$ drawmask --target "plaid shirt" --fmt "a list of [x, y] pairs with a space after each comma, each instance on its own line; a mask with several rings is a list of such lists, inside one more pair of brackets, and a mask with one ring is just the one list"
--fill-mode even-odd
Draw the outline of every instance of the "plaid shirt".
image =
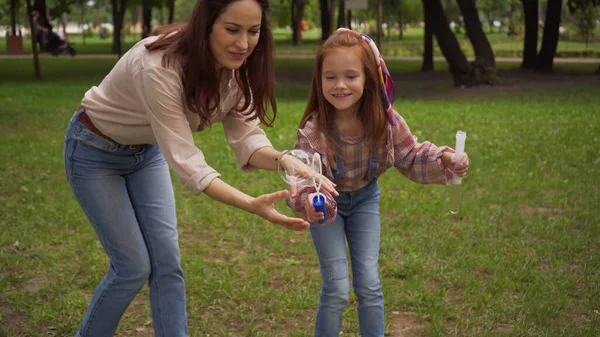
[[[388, 128], [385, 145], [377, 150], [378, 167], [374, 177], [378, 177], [390, 168], [395, 167], [405, 176], [415, 182], [423, 184], [448, 184], [454, 173], [449, 169], [444, 167], [441, 158], [442, 153], [448, 151], [455, 152], [451, 148], [444, 146], [438, 148], [430, 142], [419, 143], [416, 136], [412, 135], [408, 126], [402, 117], [395, 110], [394, 113], [398, 123], [394, 126], [388, 124]], [[342, 157], [344, 168], [340, 179], [336, 182], [338, 191], [352, 191], [360, 189], [369, 183], [368, 178], [369, 163], [371, 155], [370, 149], [365, 143], [362, 136], [348, 136], [340, 135]], [[296, 148], [311, 153], [318, 152], [321, 156], [323, 163], [323, 174], [333, 181], [336, 175], [336, 158], [330, 158], [324, 135], [318, 132], [317, 126], [313, 120], [309, 120], [303, 129], [298, 130]], [[308, 194], [316, 192], [313, 186], [299, 186], [297, 195], [293, 199], [288, 197], [287, 203], [297, 216], [305, 218], [304, 208]], [[328, 216], [324, 223], [330, 223], [335, 217], [336, 210], [334, 198], [326, 192], [321, 192], [326, 195], [328, 210]]]

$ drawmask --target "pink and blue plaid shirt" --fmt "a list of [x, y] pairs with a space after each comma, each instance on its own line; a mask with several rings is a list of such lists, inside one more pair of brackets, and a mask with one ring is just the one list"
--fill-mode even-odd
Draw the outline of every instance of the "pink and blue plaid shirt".
[[[423, 184], [448, 184], [454, 173], [444, 166], [441, 159], [442, 153], [448, 151], [454, 152], [454, 150], [446, 146], [438, 147], [428, 141], [421, 143], [417, 142], [417, 137], [413, 135], [405, 121], [395, 110], [396, 125], [388, 124], [385, 146], [377, 149], [378, 168], [375, 174], [375, 178], [380, 176], [391, 167], [395, 167], [405, 176], [415, 182]], [[340, 139], [344, 169], [340, 179], [336, 182], [338, 191], [355, 191], [369, 184], [368, 173], [371, 154], [370, 147], [366, 145], [362, 136], [345, 136], [341, 134]], [[336, 158], [329, 158], [332, 151], [328, 151], [325, 136], [320, 133], [317, 126], [313, 120], [309, 120], [303, 129], [298, 129], [296, 148], [311, 153], [318, 152], [321, 156], [323, 164], [323, 174], [333, 181], [336, 175]], [[293, 198], [288, 198], [287, 203], [297, 216], [305, 218], [304, 209], [308, 194], [316, 192], [312, 185], [299, 186], [297, 195]], [[322, 192], [326, 195], [328, 216], [324, 223], [328, 223], [335, 218], [336, 207], [334, 198], [326, 192]]]

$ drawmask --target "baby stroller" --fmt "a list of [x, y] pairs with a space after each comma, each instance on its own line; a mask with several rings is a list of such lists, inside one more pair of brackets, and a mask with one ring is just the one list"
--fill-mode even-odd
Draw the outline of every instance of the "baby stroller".
[[51, 31], [46, 32], [44, 31], [40, 35], [41, 52], [47, 52], [54, 56], [62, 54], [68, 54], [75, 57], [76, 52], [74, 48], [66, 41], [62, 39], [55, 33]]

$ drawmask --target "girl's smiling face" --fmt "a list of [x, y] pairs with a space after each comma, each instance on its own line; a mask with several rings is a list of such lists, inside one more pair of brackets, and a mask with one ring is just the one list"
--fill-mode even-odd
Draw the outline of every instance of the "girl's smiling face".
[[363, 64], [352, 48], [337, 48], [330, 51], [324, 56], [323, 60], [321, 76], [322, 86], [322, 93], [328, 102], [336, 109], [338, 113], [357, 113], [358, 104], [364, 92], [365, 80], [365, 74]]

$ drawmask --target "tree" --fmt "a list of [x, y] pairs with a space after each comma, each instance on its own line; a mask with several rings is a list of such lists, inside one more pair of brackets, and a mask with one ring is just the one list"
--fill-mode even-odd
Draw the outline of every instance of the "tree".
[[292, 0], [291, 7], [291, 12], [292, 40], [292, 44], [296, 46], [302, 44], [302, 20], [304, 16], [304, 9], [306, 5], [307, 0]]
[[404, 25], [408, 23], [420, 23], [424, 17], [424, 13], [422, 3], [420, 0], [387, 0], [384, 4], [385, 10], [393, 20], [395, 20], [399, 27], [399, 39], [403, 39]]
[[85, 16], [86, 12], [87, 2], [86, 0], [76, 0], [78, 7], [79, 5], [80, 13], [79, 24], [82, 28], [82, 35], [83, 43], [85, 46], [86, 42], [86, 32], [87, 31], [83, 30], [83, 26], [85, 21]]
[[376, 22], [377, 28], [376, 26], [377, 31], [377, 35], [376, 39], [377, 45], [380, 50], [380, 52], [383, 52], [383, 48], [381, 39], [382, 35], [383, 12], [383, 0], [377, 0], [377, 17]]
[[559, 30], [561, 18], [562, 6], [563, 0], [548, 0], [546, 15], [546, 20], [544, 24], [544, 29], [541, 48], [538, 57], [537, 71], [550, 72], [553, 70], [553, 60], [556, 54], [559, 35]]
[[340, 0], [338, 6], [338, 17], [337, 28], [346, 27], [345, 4], [345, 0]]
[[462, 14], [467, 34], [475, 52], [475, 60], [473, 63], [477, 72], [482, 72], [477, 76], [488, 77], [483, 81], [488, 82], [495, 81], [495, 59], [493, 50], [482, 28], [475, 2], [472, 0], [457, 0], [459, 6]]
[[449, 66], [449, 70], [454, 80], [454, 86], [470, 86], [473, 84], [472, 75], [472, 69], [459, 44], [455, 36], [450, 27], [440, 0], [422, 0], [425, 12], [431, 17], [432, 29], [441, 50]]
[[578, 34], [586, 40], [586, 48], [589, 42], [589, 39], [593, 34], [596, 22], [599, 16], [598, 8], [600, 5], [600, 0], [568, 0], [567, 5], [573, 21], [578, 30]]
[[172, 24], [174, 19], [174, 14], [175, 0], [167, 0], [168, 14], [168, 24]]
[[141, 38], [143, 39], [149, 36], [152, 30], [152, 6], [153, 8], [152, 0], [142, 0], [142, 27]]
[[[38, 21], [39, 25], [52, 31], [52, 26], [48, 17], [48, 8], [46, 4], [46, 0], [34, 0], [34, 1], [32, 9], [38, 11], [40, 15]], [[30, 14], [31, 16], [31, 12], [27, 12]]]
[[51, 17], [56, 18], [60, 18], [60, 22], [62, 25], [63, 31], [66, 35], [66, 20], [65, 15], [71, 13], [70, 9], [71, 5], [75, 4], [75, 0], [55, 0], [54, 5], [50, 8], [49, 12]]
[[17, 35], [16, 24], [17, 8], [18, 4], [17, 5], [17, 0], [10, 0], [10, 15], [11, 29], [11, 33], [12, 37]]
[[429, 15], [432, 29], [438, 44], [449, 66], [449, 70], [453, 78], [455, 86], [470, 86], [480, 84], [493, 84], [496, 82], [495, 61], [494, 55], [488, 40], [483, 31], [476, 7], [473, 0], [458, 0], [459, 7], [463, 17], [469, 38], [476, 54], [476, 59], [473, 63], [469, 63], [448, 23], [445, 13], [440, 0], [422, 0], [426, 14], [424, 15]]
[[491, 0], [477, 0], [477, 6], [480, 11], [486, 19], [489, 29], [489, 33], [493, 32], [494, 22], [499, 21], [507, 16], [509, 11], [509, 2], [505, 1]]
[[461, 19], [460, 10], [456, 3], [456, 1], [452, 0], [443, 0], [443, 9], [446, 16], [448, 22], [454, 24], [454, 29], [456, 34], [459, 34], [461, 31], [461, 24], [462, 26]]
[[335, 25], [335, 15], [337, 4], [336, 0], [329, 0], [329, 23], [330, 31], [333, 32]]
[[122, 54], [121, 39], [121, 32], [123, 25], [123, 21], [124, 15], [126, 8], [126, 0], [111, 0], [112, 7], [113, 29], [113, 35], [112, 52], [120, 58]]
[[320, 14], [321, 20], [321, 26], [322, 32], [321, 41], [324, 42], [331, 34], [331, 25], [330, 16], [329, 1], [327, 0], [319, 0], [320, 8], [321, 16]]
[[508, 24], [508, 30], [507, 32], [508, 36], [513, 36], [518, 35], [518, 28], [517, 26], [520, 21], [518, 7], [518, 0], [509, 0]]
[[[41, 78], [41, 74], [39, 60], [39, 55], [36, 41], [32, 33], [32, 51], [33, 55], [34, 69], [35, 79], [40, 80]], [[26, 0], [26, 7], [29, 26], [30, 32], [34, 32], [35, 28], [32, 16], [33, 7], [31, 4], [31, 0]], [[44, 5], [45, 7], [45, 2]]]
[[521, 69], [533, 69], [536, 67], [537, 59], [538, 26], [538, 11], [539, 5], [538, 0], [521, 0], [523, 5], [525, 21], [525, 33], [523, 53], [523, 57], [521, 65]]
[[423, 62], [420, 70], [424, 72], [427, 71], [434, 71], [433, 54], [433, 34], [434, 36], [433, 25], [431, 11], [423, 11], [424, 21], [425, 26], [424, 29], [424, 43]]

